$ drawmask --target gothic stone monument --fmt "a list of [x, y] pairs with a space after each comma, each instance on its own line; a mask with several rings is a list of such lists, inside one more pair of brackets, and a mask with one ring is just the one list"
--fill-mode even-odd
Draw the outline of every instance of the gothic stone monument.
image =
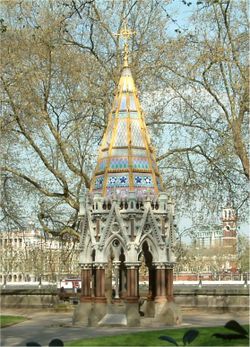
[[[174, 325], [181, 323], [181, 314], [178, 308], [174, 303], [173, 292], [173, 268], [175, 260], [173, 252], [173, 247], [175, 240], [175, 232], [173, 223], [174, 215], [174, 208], [173, 203], [164, 191], [155, 156], [150, 140], [134, 82], [128, 63], [128, 44], [125, 43], [124, 64], [106, 130], [103, 138], [95, 171], [92, 178], [90, 191], [80, 203], [79, 217], [81, 222], [80, 259], [82, 282], [82, 289], [80, 302], [74, 314], [73, 321], [77, 325], [96, 326], [117, 324], [131, 326], [139, 326], [141, 320], [150, 317], [156, 322]], [[139, 270], [142, 254], [148, 268], [149, 280], [147, 300], [140, 309], [143, 310], [144, 317], [139, 314]], [[130, 33], [125, 29], [122, 34], [126, 38]], [[106, 277], [112, 266], [112, 278]]]

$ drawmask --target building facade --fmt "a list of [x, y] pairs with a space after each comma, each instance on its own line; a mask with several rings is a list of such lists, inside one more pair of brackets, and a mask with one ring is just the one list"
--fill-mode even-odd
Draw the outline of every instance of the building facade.
[[0, 232], [0, 247], [1, 255], [0, 266], [0, 284], [14, 283], [18, 284], [38, 282], [59, 283], [61, 280], [70, 275], [79, 276], [78, 260], [79, 254], [79, 243], [71, 239], [60, 239], [47, 235], [30, 225], [25, 231]]
[[237, 241], [238, 237], [237, 230], [237, 217], [235, 209], [228, 205], [222, 209], [221, 224], [199, 226], [196, 230], [192, 230], [190, 234], [191, 240], [191, 245], [185, 247], [186, 251], [176, 267], [175, 279], [180, 280], [195, 280], [200, 278], [209, 279], [230, 279], [239, 277], [238, 270], [238, 256]]

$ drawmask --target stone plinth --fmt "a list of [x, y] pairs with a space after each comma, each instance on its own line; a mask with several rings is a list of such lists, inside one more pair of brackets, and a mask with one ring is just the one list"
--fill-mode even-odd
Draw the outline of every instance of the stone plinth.
[[127, 325], [133, 327], [140, 326], [140, 318], [138, 306], [138, 303], [128, 303], [127, 301], [126, 305], [126, 309]]
[[98, 324], [104, 317], [107, 313], [107, 304], [102, 302], [97, 302], [99, 303], [93, 303], [92, 307], [89, 313], [89, 317], [88, 322], [89, 326], [98, 326]]
[[73, 325], [80, 326], [89, 326], [89, 319], [90, 313], [92, 309], [92, 303], [90, 302], [80, 302], [75, 309], [73, 316], [72, 323]]
[[173, 302], [163, 302], [159, 303], [155, 303], [155, 321], [161, 323], [163, 323], [167, 325], [180, 325], [182, 322], [182, 314], [179, 306]]

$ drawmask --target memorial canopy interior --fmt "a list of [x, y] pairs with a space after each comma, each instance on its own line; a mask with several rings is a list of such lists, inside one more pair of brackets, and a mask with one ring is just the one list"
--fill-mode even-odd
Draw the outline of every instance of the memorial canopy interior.
[[[151, 144], [144, 117], [131, 71], [128, 62], [128, 45], [126, 41], [125, 47], [123, 68], [108, 121], [107, 127], [100, 148], [97, 164], [91, 183], [90, 191], [80, 205], [79, 217], [81, 222], [80, 263], [82, 270], [82, 289], [81, 300], [82, 310], [89, 311], [85, 323], [89, 325], [100, 324], [108, 312], [111, 304], [122, 303], [128, 326], [141, 324], [138, 310], [139, 294], [139, 268], [141, 264], [141, 255], [143, 254], [148, 267], [149, 279], [147, 303], [144, 314], [157, 318], [161, 316], [164, 304], [173, 301], [173, 267], [175, 259], [173, 249], [175, 234], [173, 221], [174, 217], [174, 211], [173, 204], [164, 191], [161, 177], [157, 165], [154, 150]], [[111, 299], [108, 289], [112, 283], [108, 284], [105, 273], [111, 257], [114, 275], [113, 290], [116, 294]], [[125, 28], [120, 34], [125, 38], [129, 37], [131, 33]]]

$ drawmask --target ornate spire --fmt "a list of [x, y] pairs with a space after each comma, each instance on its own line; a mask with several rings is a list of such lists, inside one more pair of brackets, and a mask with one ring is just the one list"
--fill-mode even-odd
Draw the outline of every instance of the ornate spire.
[[115, 34], [115, 36], [121, 36], [124, 40], [125, 44], [124, 45], [124, 62], [123, 66], [126, 67], [128, 67], [128, 60], [129, 52], [128, 41], [130, 38], [131, 37], [137, 33], [129, 30], [127, 26], [127, 20], [125, 20], [124, 23], [124, 25], [120, 32], [120, 33]]
[[114, 193], [121, 195], [126, 195], [130, 192], [135, 192], [140, 195], [158, 194], [162, 190], [162, 183], [156, 162], [154, 151], [152, 147], [146, 126], [142, 109], [138, 97], [134, 81], [128, 63], [128, 46], [127, 39], [135, 33], [128, 30], [126, 25], [119, 34], [126, 39], [124, 53], [124, 65], [110, 114], [106, 130], [102, 141], [97, 164], [91, 183], [91, 191], [95, 193], [99, 192], [104, 196]]

